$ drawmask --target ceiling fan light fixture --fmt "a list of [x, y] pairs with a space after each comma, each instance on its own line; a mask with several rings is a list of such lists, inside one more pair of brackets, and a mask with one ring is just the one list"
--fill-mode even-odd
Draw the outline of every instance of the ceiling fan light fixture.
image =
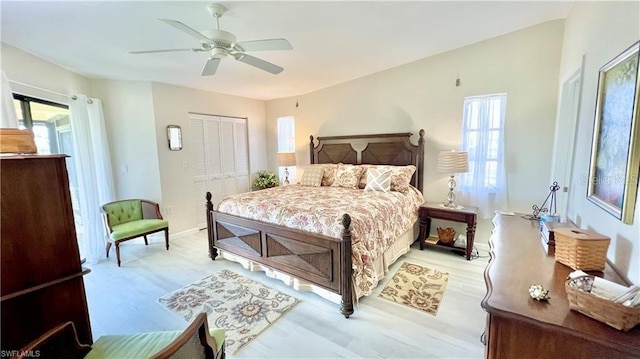
[[212, 54], [210, 58], [222, 58], [227, 56], [228, 55], [228, 51], [224, 48], [216, 47], [214, 47], [211, 51]]

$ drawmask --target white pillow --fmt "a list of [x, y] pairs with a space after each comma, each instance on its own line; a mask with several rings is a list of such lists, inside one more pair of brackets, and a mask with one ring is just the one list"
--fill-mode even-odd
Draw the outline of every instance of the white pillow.
[[367, 184], [364, 190], [367, 191], [375, 191], [390, 192], [391, 180], [392, 171], [388, 169], [384, 170], [375, 168], [367, 168]]
[[324, 170], [324, 166], [309, 166], [304, 169], [303, 174], [299, 182], [301, 186], [307, 186], [316, 187], [320, 186], [323, 178]]

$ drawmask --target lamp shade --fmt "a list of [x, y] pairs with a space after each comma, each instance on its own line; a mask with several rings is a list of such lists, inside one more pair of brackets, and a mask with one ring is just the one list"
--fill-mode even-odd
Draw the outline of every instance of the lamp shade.
[[464, 173], [468, 172], [468, 153], [459, 151], [441, 151], [438, 156], [437, 167], [438, 172], [454, 173]]
[[296, 160], [295, 153], [293, 152], [283, 152], [277, 154], [277, 160], [278, 166], [282, 166], [286, 167], [295, 166], [296, 164]]

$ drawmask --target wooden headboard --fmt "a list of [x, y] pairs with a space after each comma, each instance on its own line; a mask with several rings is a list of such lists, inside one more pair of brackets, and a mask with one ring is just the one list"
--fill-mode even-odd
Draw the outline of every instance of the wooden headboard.
[[412, 177], [411, 184], [423, 192], [424, 164], [424, 130], [420, 130], [418, 144], [414, 145], [410, 142], [411, 133], [400, 133], [344, 136], [317, 137], [317, 146], [312, 135], [310, 137], [310, 164], [336, 163], [353, 164], [396, 165], [416, 165], [416, 171]]

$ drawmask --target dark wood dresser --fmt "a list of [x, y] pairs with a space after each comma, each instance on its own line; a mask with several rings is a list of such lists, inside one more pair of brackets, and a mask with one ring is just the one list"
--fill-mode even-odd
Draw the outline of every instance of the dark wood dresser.
[[0, 156], [1, 234], [0, 270], [1, 280], [0, 304], [1, 318], [1, 351], [20, 350], [22, 347], [57, 325], [70, 321], [74, 322], [81, 343], [92, 343], [92, 339], [83, 278], [88, 271], [82, 269], [76, 234], [64, 155], [40, 155], [18, 156]]
[[[628, 332], [620, 331], [575, 311], [570, 310], [564, 286], [567, 276], [573, 270], [555, 261], [553, 253], [548, 256], [542, 246], [538, 222], [524, 219], [517, 215], [513, 216], [497, 214], [494, 220], [494, 231], [490, 241], [490, 261], [485, 271], [487, 293], [481, 305], [488, 312], [486, 333], [486, 358], [640, 358], [640, 326]], [[546, 302], [535, 301], [529, 296], [528, 289], [532, 284], [540, 284], [549, 290], [550, 300]], [[623, 280], [607, 265], [604, 272], [589, 272], [624, 285]]]

